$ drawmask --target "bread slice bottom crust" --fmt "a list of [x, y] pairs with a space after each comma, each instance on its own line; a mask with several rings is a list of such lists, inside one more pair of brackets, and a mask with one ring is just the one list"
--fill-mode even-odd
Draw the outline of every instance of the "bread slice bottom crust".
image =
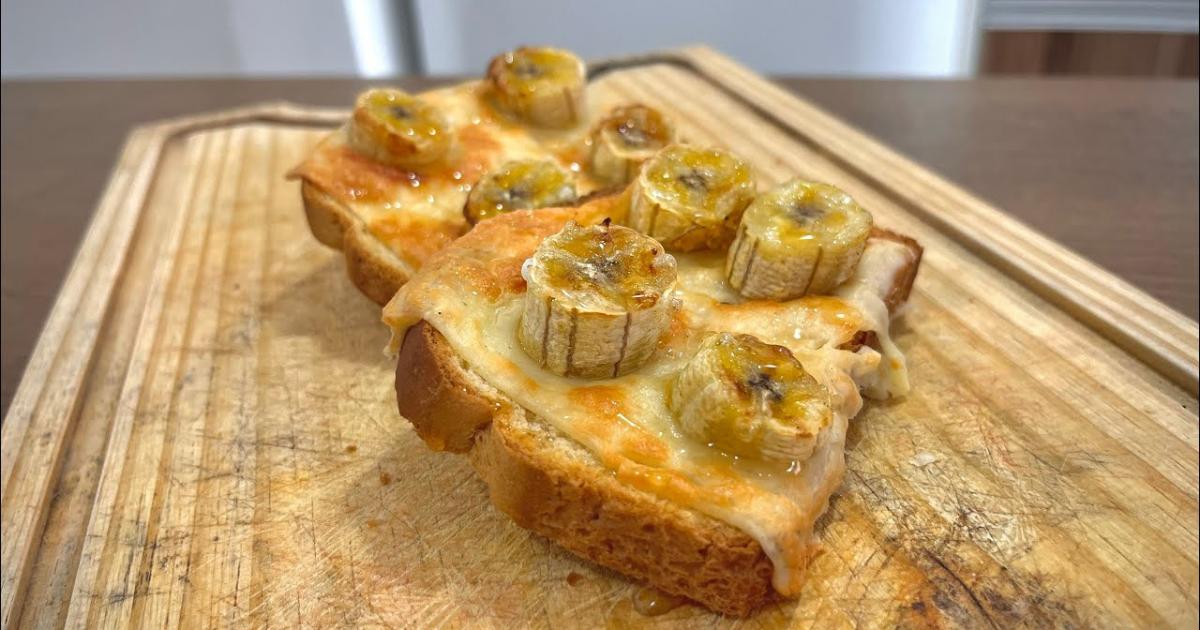
[[619, 482], [591, 453], [544, 422], [539, 421], [470, 371], [441, 334], [424, 320], [407, 331], [399, 353], [396, 376], [396, 392], [400, 413], [411, 422], [419, 436], [433, 449], [467, 454], [474, 468], [488, 486], [492, 503], [520, 526], [546, 537], [577, 555], [670, 594], [687, 598], [726, 615], [743, 617], [777, 597], [771, 584], [773, 565], [758, 543], [738, 528]]
[[371, 300], [382, 306], [387, 303], [395, 293], [410, 277], [400, 260], [381, 242], [370, 233], [362, 219], [355, 215], [327, 193], [307, 180], [301, 180], [301, 196], [306, 216], [311, 232], [319, 242], [343, 252], [349, 277], [354, 285]]

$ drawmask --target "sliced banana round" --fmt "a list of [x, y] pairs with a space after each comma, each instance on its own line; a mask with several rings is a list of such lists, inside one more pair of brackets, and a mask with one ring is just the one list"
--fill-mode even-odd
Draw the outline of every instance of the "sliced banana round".
[[766, 343], [748, 334], [715, 333], [705, 338], [694, 356], [677, 375], [671, 386], [668, 402], [679, 430], [693, 439], [739, 457], [788, 461], [804, 461], [811, 455], [823, 430], [830, 425], [832, 414], [827, 391], [807, 372], [787, 348]]
[[548, 160], [513, 160], [486, 174], [472, 187], [464, 207], [464, 217], [473, 225], [484, 219], [515, 210], [563, 206], [573, 204], [577, 197], [574, 176], [555, 162]]
[[668, 327], [677, 302], [673, 295], [677, 277], [676, 262], [658, 242], [633, 230], [606, 222], [585, 228], [573, 222], [542, 242], [521, 269], [528, 287], [517, 338], [524, 351], [546, 369], [562, 376], [604, 378], [628, 373], [645, 363], [653, 354], [661, 335]]
[[537, 126], [558, 128], [574, 126], [585, 114], [584, 89], [586, 78], [586, 66], [577, 56], [566, 50], [544, 47], [523, 47], [494, 57], [488, 67], [487, 76], [497, 103], [518, 119]]
[[451, 143], [448, 121], [440, 110], [417, 97], [396, 89], [371, 89], [359, 95], [348, 129], [348, 140], [352, 148], [382, 163], [409, 168], [427, 165], [440, 159], [445, 155]]
[[738, 221], [755, 194], [755, 181], [750, 167], [737, 157], [723, 150], [675, 144], [667, 147], [645, 162], [631, 189], [628, 225], [659, 240], [669, 249], [681, 251], [723, 248], [732, 240]]
[[672, 142], [674, 131], [663, 115], [656, 109], [639, 104], [616, 107], [593, 129], [589, 137], [591, 144], [590, 168], [593, 175], [608, 184], [622, 185], [631, 181], [643, 162]]
[[728, 250], [725, 269], [728, 283], [744, 297], [785, 300], [811, 294], [827, 294], [851, 276], [863, 251], [872, 227], [872, 216], [847, 194], [834, 186], [796, 179], [785, 183], [758, 197], [745, 212], [734, 242]]

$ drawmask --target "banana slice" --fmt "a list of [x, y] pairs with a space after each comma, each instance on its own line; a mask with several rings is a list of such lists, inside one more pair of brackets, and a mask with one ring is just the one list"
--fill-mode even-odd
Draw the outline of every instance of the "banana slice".
[[513, 210], [562, 206], [574, 203], [576, 199], [576, 190], [573, 175], [554, 162], [547, 160], [513, 160], [488, 173], [472, 187], [464, 207], [464, 217], [473, 225], [484, 219]]
[[809, 294], [827, 294], [850, 277], [857, 265], [872, 227], [872, 216], [847, 194], [834, 186], [798, 180], [788, 182], [758, 197], [745, 212], [735, 241], [728, 250], [725, 270], [728, 283], [744, 297], [786, 300]]
[[443, 157], [452, 143], [446, 118], [439, 110], [416, 97], [396, 89], [371, 89], [358, 96], [348, 132], [349, 143], [356, 150], [382, 163], [409, 168], [427, 165]]
[[539, 47], [523, 47], [494, 57], [488, 66], [487, 76], [498, 104], [519, 119], [537, 126], [559, 128], [572, 126], [585, 115], [584, 90], [586, 71], [584, 63], [572, 53], [562, 49]]
[[755, 184], [751, 169], [736, 156], [718, 149], [704, 149], [676, 143], [665, 148], [644, 164], [632, 187], [628, 224], [635, 229], [656, 238], [669, 249], [683, 251], [702, 249], [719, 249], [729, 244], [742, 213], [755, 195]]
[[787, 348], [765, 343], [750, 335], [716, 332], [703, 340], [697, 353], [677, 375], [671, 386], [668, 401], [678, 427], [685, 435], [739, 457], [788, 461], [804, 461], [811, 455], [821, 433], [831, 422], [832, 414], [827, 391], [806, 371]]
[[528, 286], [517, 339], [526, 353], [545, 368], [559, 375], [592, 378], [613, 377], [630, 372], [646, 362], [654, 352], [659, 338], [668, 327], [677, 302], [673, 296], [676, 280], [676, 262], [656, 241], [633, 230], [606, 222], [586, 228], [571, 222], [559, 232], [543, 241], [521, 269]]
[[590, 167], [594, 176], [608, 184], [623, 185], [632, 180], [641, 164], [671, 142], [675, 133], [665, 118], [659, 111], [644, 105], [636, 104], [614, 108], [592, 131], [589, 138], [591, 145]]

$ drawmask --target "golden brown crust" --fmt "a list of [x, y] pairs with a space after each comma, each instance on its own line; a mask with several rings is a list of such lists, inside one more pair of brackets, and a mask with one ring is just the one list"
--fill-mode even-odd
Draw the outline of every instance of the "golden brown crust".
[[528, 419], [523, 411], [470, 373], [439, 332], [424, 321], [408, 330], [400, 351], [396, 387], [400, 410], [433, 449], [467, 452], [474, 467], [488, 485], [493, 503], [521, 526], [545, 536], [578, 555], [667, 592], [686, 597], [724, 614], [745, 616], [775, 597], [771, 582], [773, 565], [756, 541], [735, 527], [665, 501], [615, 480], [586, 450], [556, 432], [546, 423]]
[[910, 250], [910, 261], [900, 273], [900, 280], [894, 284], [884, 300], [890, 313], [908, 300], [918, 271], [923, 253], [923, 247], [914, 239], [895, 232], [874, 226], [869, 237], [898, 242]]
[[499, 405], [496, 399], [480, 391], [480, 383], [475, 381], [443, 336], [430, 325], [422, 322], [407, 331], [398, 355], [395, 386], [399, 411], [414, 427], [417, 433], [432, 450], [465, 453], [471, 450], [475, 435], [492, 421], [492, 417]]
[[367, 231], [361, 220], [331, 196], [307, 180], [301, 180], [301, 196], [310, 229], [316, 239], [326, 245], [343, 251], [346, 261], [348, 275], [355, 286], [374, 302], [383, 306], [410, 277], [400, 261]]
[[347, 212], [337, 207], [333, 199], [306, 180], [301, 180], [301, 195], [307, 219], [311, 232], [318, 241], [328, 246], [339, 250], [343, 248], [343, 233], [350, 229], [353, 219]]

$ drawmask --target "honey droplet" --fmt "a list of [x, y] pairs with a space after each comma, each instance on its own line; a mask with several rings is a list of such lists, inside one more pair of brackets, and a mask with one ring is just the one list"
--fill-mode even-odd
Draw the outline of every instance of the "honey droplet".
[[643, 587], [634, 594], [632, 599], [634, 609], [639, 613], [645, 616], [657, 616], [665, 614], [678, 607], [685, 601], [681, 598], [666, 594], [651, 588]]
[[571, 570], [566, 577], [566, 581], [569, 586], [575, 586], [579, 584], [583, 579], [582, 575]]
[[356, 452], [357, 450], [357, 446], [353, 444], [350, 445], [346, 446], [345, 450], [347, 454], [348, 453], [352, 454]]

